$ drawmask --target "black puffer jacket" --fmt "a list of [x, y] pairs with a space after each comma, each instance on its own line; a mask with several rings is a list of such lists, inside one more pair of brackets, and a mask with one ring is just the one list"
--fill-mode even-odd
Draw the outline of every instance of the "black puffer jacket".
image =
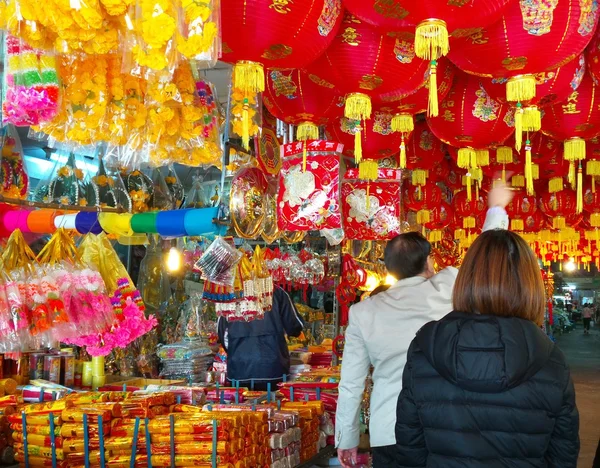
[[396, 431], [400, 467], [481, 468], [520, 467], [576, 468], [579, 449], [579, 419], [572, 380], [563, 354], [534, 323], [520, 319], [467, 314], [452, 312], [440, 321], [427, 323], [418, 333], [410, 347], [403, 377], [403, 388], [398, 401]]

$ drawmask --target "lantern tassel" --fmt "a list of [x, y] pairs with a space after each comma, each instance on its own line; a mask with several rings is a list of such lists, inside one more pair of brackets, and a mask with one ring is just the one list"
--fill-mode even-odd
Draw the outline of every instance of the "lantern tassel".
[[511, 183], [512, 187], [516, 187], [521, 188], [526, 186], [526, 181], [524, 176], [519, 174], [515, 174], [517, 175], [513, 175], [511, 179]]
[[522, 145], [523, 125], [523, 110], [522, 105], [518, 101], [517, 106], [515, 113], [515, 148], [519, 153]]
[[576, 209], [576, 213], [579, 214], [583, 211], [583, 176], [582, 165], [580, 161], [577, 176], [577, 194]]
[[303, 160], [302, 171], [305, 172], [306, 172], [307, 160], [307, 143], [305, 140], [303, 143]]
[[362, 160], [362, 130], [360, 126], [359, 126], [355, 133], [355, 150], [354, 148], [355, 161], [358, 165]]
[[539, 110], [536, 106], [529, 106], [524, 109], [523, 114], [523, 130], [527, 132], [538, 132], [541, 128], [541, 114]]
[[592, 188], [592, 193], [594, 193], [595, 195], [596, 191], [595, 180], [595, 176], [592, 176], [592, 180], [591, 184]]
[[515, 102], [528, 101], [536, 97], [536, 83], [535, 76], [529, 74], [527, 75], [522, 75], [511, 78], [507, 81], [506, 88], [506, 96], [508, 101]]
[[407, 164], [406, 157], [406, 147], [404, 135], [402, 135], [402, 137], [400, 147], [400, 167], [401, 169], [405, 169]]
[[506, 183], [506, 167], [503, 163], [502, 172], [501, 178], [502, 182]]
[[496, 160], [498, 163], [505, 164], [512, 164], [513, 162], [513, 152], [512, 148], [505, 146], [501, 146], [496, 149]]
[[394, 115], [391, 122], [392, 131], [397, 132], [404, 134], [411, 133], [414, 129], [414, 119], [412, 115], [407, 113], [400, 113]]
[[585, 159], [586, 155], [586, 147], [585, 140], [577, 137], [564, 141], [564, 159], [568, 161], [572, 161], [581, 160]]
[[411, 176], [412, 185], [415, 186], [422, 186], [426, 184], [426, 180], [428, 175], [428, 171], [419, 169], [414, 169]]
[[461, 229], [456, 229], [454, 232], [454, 239], [457, 240], [464, 240], [465, 238], [465, 230]]
[[586, 174], [592, 176], [600, 176], [600, 161], [592, 160], [588, 160], [586, 163]]
[[468, 216], [463, 218], [463, 228], [466, 229], [474, 229], [476, 226], [476, 220], [474, 217]]
[[486, 149], [480, 149], [482, 150], [477, 150], [475, 151], [476, 155], [476, 167], [488, 166], [489, 164], [489, 151]]
[[251, 95], [263, 92], [265, 88], [265, 81], [263, 65], [259, 63], [250, 61], [238, 61], [234, 67], [234, 77], [235, 87], [239, 88], [244, 95]]
[[467, 201], [469, 201], [469, 203], [472, 199], [472, 189], [471, 184], [472, 186], [472, 181], [470, 173], [468, 173], [466, 177], [466, 183], [467, 197]]
[[575, 188], [576, 180], [576, 175], [575, 164], [576, 163], [572, 162], [569, 164], [568, 181], [573, 189]]
[[366, 204], [367, 215], [370, 211], [370, 180], [367, 184], [366, 195], [366, 201], [365, 206]]
[[422, 224], [430, 222], [430, 211], [428, 210], [419, 210], [417, 213], [417, 222], [418, 224]]
[[448, 54], [450, 48], [449, 43], [449, 34], [445, 21], [437, 19], [427, 19], [417, 25], [415, 33], [415, 54], [420, 58], [426, 60], [435, 60]]
[[562, 191], [564, 188], [564, 182], [562, 177], [555, 177], [549, 180], [548, 188], [549, 193], [556, 193]]
[[[554, 217], [553, 220], [553, 228], [561, 230], [566, 228], [566, 221], [564, 217], [558, 216], [560, 217]], [[559, 242], [560, 244], [560, 239]]]
[[525, 147], [525, 153], [526, 157], [525, 164], [526, 191], [528, 195], [534, 195], [533, 174], [532, 159], [531, 146], [531, 141], [527, 139]]
[[347, 96], [345, 104], [344, 114], [346, 118], [353, 120], [365, 121], [371, 118], [372, 109], [372, 105], [370, 97], [362, 93], [352, 93]]
[[600, 213], [592, 213], [590, 216], [590, 223], [592, 227], [596, 228], [600, 227]]
[[511, 222], [511, 230], [514, 231], [524, 231], [524, 221], [521, 219], [512, 219]]
[[250, 150], [249, 144], [250, 136], [250, 121], [249, 112], [248, 99], [245, 97], [242, 112], [242, 145], [245, 150]]
[[319, 138], [319, 127], [311, 122], [303, 122], [298, 125], [297, 129], [296, 138], [301, 141], [315, 140]]
[[378, 176], [378, 163], [373, 160], [362, 160], [359, 165], [359, 179], [373, 181], [377, 180]]
[[430, 64], [429, 75], [429, 88], [428, 111], [428, 116], [433, 117], [437, 117], [439, 114], [438, 91], [437, 86], [437, 60], [432, 60]]
[[475, 151], [471, 148], [459, 148], [458, 151], [457, 164], [459, 168], [467, 169], [472, 166], [472, 161], [474, 157], [476, 162], [476, 156]]

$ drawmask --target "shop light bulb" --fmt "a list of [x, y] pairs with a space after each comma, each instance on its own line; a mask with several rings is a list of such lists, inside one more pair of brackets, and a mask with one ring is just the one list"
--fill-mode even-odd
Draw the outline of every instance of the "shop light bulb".
[[574, 261], [573, 260], [569, 260], [565, 265], [565, 270], [569, 272], [571, 272], [575, 271], [576, 267], [576, 265]]
[[169, 251], [167, 256], [166, 265], [169, 272], [175, 272], [179, 271], [182, 265], [182, 260], [181, 253], [173, 246]]
[[373, 275], [368, 275], [367, 280], [365, 285], [365, 289], [368, 291], [372, 291], [380, 285], [380, 283], [378, 279]]
[[397, 279], [390, 274], [387, 274], [387, 275], [385, 279], [385, 284], [390, 286], [394, 285], [397, 281]]

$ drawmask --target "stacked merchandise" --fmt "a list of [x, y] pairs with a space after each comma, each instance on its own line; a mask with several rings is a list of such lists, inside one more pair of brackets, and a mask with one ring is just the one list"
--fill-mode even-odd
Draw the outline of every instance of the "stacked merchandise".
[[22, 401], [16, 394], [17, 383], [11, 379], [0, 380], [0, 409], [0, 464], [7, 463], [12, 463], [14, 456], [12, 433], [9, 423], [8, 417], [16, 413], [16, 406]]
[[320, 430], [320, 419], [324, 413], [323, 403], [320, 401], [310, 401], [308, 402], [286, 402], [282, 405], [282, 409], [298, 412], [299, 416], [299, 427], [301, 431], [300, 454], [300, 461], [303, 463], [317, 455], [320, 449], [324, 445]]
[[157, 351], [157, 355], [161, 361], [161, 368], [160, 377], [167, 379], [185, 379], [188, 384], [199, 383], [205, 382], [209, 367], [212, 365], [214, 357], [212, 351], [204, 341], [200, 340], [194, 340], [190, 341], [184, 341], [169, 345], [160, 346]]

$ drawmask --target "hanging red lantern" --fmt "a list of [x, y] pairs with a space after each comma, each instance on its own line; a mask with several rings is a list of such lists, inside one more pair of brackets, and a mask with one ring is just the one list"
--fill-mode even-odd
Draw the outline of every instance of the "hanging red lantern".
[[[433, 166], [431, 170], [429, 170], [429, 180], [440, 182], [444, 182], [449, 189], [453, 191], [454, 189], [452, 186], [450, 165], [445, 155], [438, 163]], [[457, 180], [454, 176], [453, 180]]]
[[475, 229], [477, 224], [476, 218], [486, 212], [486, 203], [484, 198], [481, 193], [478, 197], [469, 198], [466, 190], [460, 190], [453, 195], [452, 204], [457, 217], [462, 220], [461, 225], [462, 229]]
[[439, 187], [433, 183], [429, 182], [426, 185], [417, 187], [412, 186], [407, 188], [403, 194], [403, 204], [405, 209], [417, 212], [417, 223], [422, 224], [430, 220], [430, 212], [442, 202], [442, 193]]
[[542, 212], [552, 221], [552, 225], [554, 229], [564, 229], [567, 225], [567, 216], [574, 214], [576, 205], [576, 193], [572, 190], [567, 189], [554, 193], [546, 192], [541, 195], [539, 202], [539, 206]]
[[600, 228], [600, 189], [591, 186], [591, 184], [586, 184], [583, 189], [583, 208], [589, 216], [590, 223], [591, 227], [596, 228]]
[[490, 162], [488, 166], [482, 167], [483, 172], [485, 176], [493, 178], [500, 175], [505, 182], [507, 173], [520, 174], [524, 173], [523, 161], [520, 154], [510, 146], [502, 146], [497, 148], [494, 150], [490, 150]]
[[339, 0], [297, 0], [289, 1], [229, 0], [221, 4], [222, 30], [222, 60], [226, 62], [251, 61], [261, 63], [267, 68], [302, 68], [320, 56], [331, 43], [338, 31], [342, 18], [342, 8]]
[[524, 227], [523, 231], [529, 233], [542, 231], [546, 226], [548, 221], [546, 217], [540, 210], [536, 210], [536, 211], [524, 217], [523, 220]]
[[437, 138], [429, 128], [425, 120], [421, 120], [416, 123], [415, 128], [407, 145], [406, 154], [406, 168], [412, 171], [411, 177], [413, 185], [425, 185], [429, 175], [436, 165], [439, 165], [445, 157], [446, 153], [446, 145]]
[[[528, 101], [535, 96], [535, 81], [531, 74], [551, 71], [563, 66], [581, 54], [592, 38], [598, 19], [598, 9], [592, 2], [577, 0], [563, 0], [550, 2], [534, 1], [513, 1], [504, 12], [502, 18], [491, 26], [474, 30], [472, 34], [453, 43], [449, 58], [462, 70], [475, 75], [496, 78], [512, 78], [507, 86], [507, 98], [512, 101]], [[529, 97], [521, 95], [524, 91]]]
[[537, 201], [534, 197], [530, 196], [524, 191], [515, 191], [512, 201], [506, 206], [506, 211], [511, 221], [511, 230], [518, 231], [524, 231], [526, 218], [537, 211]]
[[440, 242], [443, 237], [443, 231], [453, 222], [454, 216], [454, 211], [450, 204], [442, 201], [439, 205], [430, 211], [430, 220], [423, 223], [423, 226], [430, 231], [428, 235], [428, 240], [431, 242]]
[[593, 189], [596, 185], [596, 180], [600, 175], [600, 142], [598, 138], [594, 138], [586, 142], [586, 165], [585, 174], [589, 176], [591, 180]]
[[597, 29], [592, 40], [586, 49], [587, 68], [589, 72], [596, 80], [600, 79], [600, 33]]

